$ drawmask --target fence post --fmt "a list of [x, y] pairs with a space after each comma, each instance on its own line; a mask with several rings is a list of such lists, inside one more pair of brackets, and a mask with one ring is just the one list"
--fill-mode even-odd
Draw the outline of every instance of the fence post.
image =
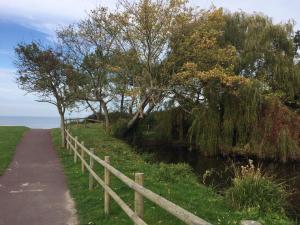
[[[104, 191], [104, 210], [105, 214], [109, 214], [110, 212], [110, 196], [108, 192], [106, 191]], [[110, 173], [108, 169], [104, 167], [104, 179], [105, 185], [109, 186], [110, 184]], [[110, 164], [110, 158], [109, 156], [105, 156], [105, 162], [109, 164]]]
[[[93, 184], [94, 180], [92, 175], [90, 171], [89, 176], [89, 190], [92, 190], [93, 188]], [[89, 165], [91, 170], [93, 170], [94, 165], [94, 161], [92, 156], [90, 156], [90, 161]], [[90, 151], [93, 155], [94, 154], [94, 150], [95, 149], [91, 148]]]
[[[135, 190], [135, 211], [136, 215], [142, 219], [143, 219], [144, 215], [144, 205], [143, 196], [137, 192]], [[142, 173], [135, 173], [135, 182], [140, 185], [143, 186], [144, 184], [144, 174]]]
[[66, 147], [68, 151], [69, 149], [69, 136], [67, 132], [65, 132], [66, 134], [66, 140], [67, 144]]
[[86, 129], [87, 125], [87, 120], [85, 118], [84, 122], [84, 126]]
[[77, 152], [78, 146], [77, 141], [78, 143], [78, 138], [76, 135], [75, 139], [75, 143], [74, 146], [75, 144], [74, 153], [74, 163], [78, 162], [77, 161]]
[[[85, 172], [84, 157], [84, 150], [85, 149], [81, 148], [81, 158], [82, 156], [81, 164], [81, 168], [83, 174]], [[84, 141], [81, 142], [82, 147], [84, 147]]]
[[71, 146], [73, 138], [72, 140], [71, 135], [72, 137], [70, 130], [69, 132], [70, 136], [69, 137], [69, 154], [71, 155], [72, 154], [72, 150], [73, 150]]

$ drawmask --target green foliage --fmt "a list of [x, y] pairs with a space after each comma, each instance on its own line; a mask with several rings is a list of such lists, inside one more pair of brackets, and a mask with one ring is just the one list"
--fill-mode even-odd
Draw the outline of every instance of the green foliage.
[[46, 102], [55, 105], [62, 116], [66, 109], [74, 104], [75, 96], [70, 91], [74, 81], [78, 79], [78, 73], [76, 73], [72, 65], [68, 64], [63, 56], [61, 51], [53, 48], [44, 48], [39, 42], [33, 42], [30, 44], [19, 44], [15, 49], [17, 59], [15, 63], [18, 69], [17, 72], [18, 75], [17, 82], [22, 89], [29, 93], [33, 93], [37, 95], [40, 102]]
[[164, 111], [156, 112], [152, 113], [149, 117], [153, 117], [152, 118], [150, 122], [150, 126], [149, 126], [152, 131], [156, 133], [157, 138], [161, 140], [172, 140], [185, 141], [187, 137], [187, 133], [189, 125], [189, 117], [186, 112], [183, 111], [182, 108], [171, 108], [169, 109]]
[[269, 211], [281, 212], [286, 202], [285, 197], [285, 192], [281, 186], [265, 178], [260, 178], [259, 180], [247, 177], [240, 180], [235, 180], [233, 188], [229, 189], [227, 194], [232, 204], [236, 208], [245, 210], [249, 208], [258, 208], [259, 210], [264, 212]]
[[284, 210], [287, 205], [287, 199], [288, 193], [286, 189], [283, 184], [278, 183], [270, 178], [261, 172], [260, 168], [255, 168], [252, 161], [250, 160], [248, 165], [244, 166], [240, 168], [235, 168], [235, 177], [233, 181], [233, 186], [226, 191], [226, 195], [232, 206], [237, 209], [242, 210], [257, 210], [261, 213], [284, 213]]
[[124, 137], [124, 135], [127, 129], [127, 123], [128, 121], [126, 119], [120, 118], [118, 119], [112, 124], [111, 129], [112, 134], [117, 137]]
[[192, 112], [193, 118], [194, 119], [189, 132], [191, 142], [193, 142], [197, 143], [200, 148], [202, 153], [208, 155], [214, 155], [218, 152], [218, 148], [219, 138], [217, 134], [219, 133], [219, 119], [218, 114], [213, 111], [210, 112], [209, 109], [204, 108], [204, 109], [199, 108], [195, 108]]
[[[225, 12], [221, 9], [212, 8], [212, 9], [198, 13], [193, 20], [185, 19], [179, 28], [173, 34], [174, 44], [171, 37], [171, 51], [169, 57], [170, 70], [174, 73], [172, 86], [175, 100], [184, 109], [191, 112], [191, 120], [189, 134], [191, 143], [196, 144], [204, 154], [211, 155], [222, 153], [254, 154], [260, 157], [278, 159], [285, 161], [289, 159], [295, 159], [300, 152], [297, 131], [298, 127], [291, 127], [289, 120], [299, 121], [296, 117], [286, 110], [287, 119], [279, 127], [275, 124], [280, 117], [273, 117], [270, 109], [273, 101], [269, 96], [273, 96], [278, 101], [282, 102], [279, 108], [284, 108], [283, 103], [296, 110], [300, 91], [300, 74], [299, 65], [294, 64], [295, 52], [294, 40], [292, 36], [293, 24], [274, 24], [271, 19], [260, 14], [247, 14], [243, 12], [233, 13]], [[164, 127], [169, 130], [174, 119], [169, 116], [165, 121]]]
[[12, 127], [0, 126], [0, 175], [2, 175], [5, 171], [12, 159], [15, 151], [16, 146], [22, 137], [24, 133], [29, 129], [25, 127]]
[[192, 172], [191, 167], [187, 164], [183, 163], [173, 164], [160, 163], [156, 172], [157, 173], [157, 177], [160, 181], [177, 182], [183, 182], [187, 180], [191, 180], [191, 176]]
[[219, 150], [224, 151], [228, 150], [236, 146], [245, 144], [251, 140], [255, 125], [257, 123], [262, 104], [261, 85], [259, 82], [249, 82], [245, 85], [240, 86], [236, 90], [232, 90], [231, 87], [222, 87], [218, 81], [215, 81], [208, 85], [204, 94], [207, 99], [207, 104], [202, 106], [202, 104], [192, 110], [193, 120], [190, 130], [190, 140], [200, 146], [202, 152], [209, 155], [215, 155]]
[[279, 136], [278, 142], [279, 156], [280, 159], [285, 162], [289, 159], [287, 158], [294, 158], [298, 151], [299, 153], [299, 148], [296, 141], [293, 139], [292, 138], [289, 132], [289, 130], [285, 128], [280, 131]]
[[270, 87], [270, 92], [281, 92], [287, 98], [294, 99], [300, 92], [300, 71], [297, 64], [295, 66], [294, 59], [296, 56], [295, 48], [297, 47], [297, 35], [293, 39], [293, 24], [289, 22], [285, 24], [274, 24], [271, 18], [258, 13], [250, 14], [243, 12], [237, 12], [235, 13], [225, 13], [226, 23], [224, 34], [224, 42], [231, 44], [236, 48], [238, 55], [238, 63], [235, 69], [236, 73], [244, 76], [257, 79], [263, 82]]

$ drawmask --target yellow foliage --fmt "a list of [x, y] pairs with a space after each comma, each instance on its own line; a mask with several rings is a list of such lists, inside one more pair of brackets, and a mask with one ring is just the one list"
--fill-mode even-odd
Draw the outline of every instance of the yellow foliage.
[[126, 95], [131, 97], [135, 97], [140, 95], [141, 91], [141, 89], [139, 88], [134, 88], [130, 89], [127, 89], [125, 92]]
[[213, 80], [218, 80], [222, 86], [235, 88], [248, 83], [251, 81], [247, 78], [233, 74], [231, 71], [226, 70], [219, 66], [218, 65], [212, 69], [207, 71], [199, 71], [197, 70], [197, 66], [195, 63], [189, 62], [184, 64], [183, 69], [181, 72], [177, 73], [175, 77], [174, 78], [175, 81], [183, 82], [183, 84], [189, 82], [192, 78], [192, 80], [197, 79], [204, 85]]

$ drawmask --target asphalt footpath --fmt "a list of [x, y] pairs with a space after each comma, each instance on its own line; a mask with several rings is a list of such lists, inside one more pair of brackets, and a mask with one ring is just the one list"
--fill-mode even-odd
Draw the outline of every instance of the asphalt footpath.
[[77, 218], [73, 200], [70, 196], [61, 164], [52, 144], [51, 135], [50, 130], [36, 129], [32, 129], [27, 132], [17, 146], [13, 160], [4, 175], [0, 176], [0, 225], [77, 225]]

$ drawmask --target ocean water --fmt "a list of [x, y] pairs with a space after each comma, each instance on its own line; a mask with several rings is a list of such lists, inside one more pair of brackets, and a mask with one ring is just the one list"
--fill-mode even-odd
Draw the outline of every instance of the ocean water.
[[60, 118], [58, 117], [29, 117], [5, 116], [0, 116], [0, 126], [25, 126], [31, 128], [39, 128], [43, 129], [58, 128], [60, 125]]

